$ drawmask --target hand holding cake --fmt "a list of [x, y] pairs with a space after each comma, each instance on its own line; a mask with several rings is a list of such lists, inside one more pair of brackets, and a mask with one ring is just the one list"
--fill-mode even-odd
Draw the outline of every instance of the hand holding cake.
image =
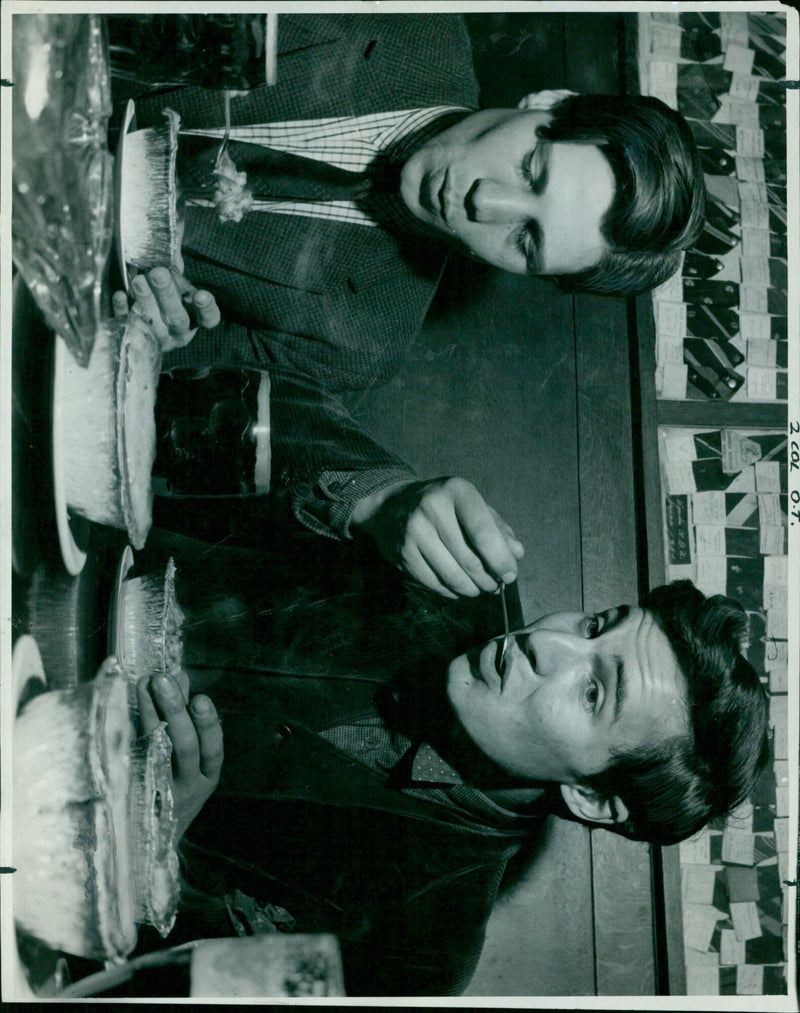
[[[195, 288], [183, 274], [183, 262], [179, 252], [175, 267], [159, 266], [137, 275], [132, 280], [133, 305], [129, 308], [128, 294], [121, 290], [114, 293], [112, 299], [113, 311], [116, 318], [124, 318], [131, 312], [142, 316], [151, 326], [164, 352], [187, 345], [199, 327], [212, 328], [220, 324], [221, 316], [219, 308], [212, 294], [205, 290]], [[178, 241], [182, 240], [183, 222], [178, 221]]]
[[173, 792], [177, 828], [176, 839], [181, 837], [215, 789], [219, 780], [223, 757], [223, 735], [217, 712], [211, 700], [205, 695], [195, 695], [187, 706], [183, 688], [175, 678], [160, 674], [151, 680], [140, 680], [137, 687], [141, 732], [146, 735], [164, 720], [167, 725], [167, 732], [172, 744]]

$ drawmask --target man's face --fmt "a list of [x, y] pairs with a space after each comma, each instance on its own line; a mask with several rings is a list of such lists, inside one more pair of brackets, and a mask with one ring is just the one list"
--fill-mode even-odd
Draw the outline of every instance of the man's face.
[[461, 725], [480, 750], [512, 775], [542, 782], [579, 785], [587, 775], [601, 772], [612, 763], [612, 750], [629, 749], [687, 731], [688, 723], [685, 681], [670, 643], [650, 612], [624, 606], [598, 614], [554, 613], [513, 634], [502, 677], [496, 670], [497, 641], [490, 641], [482, 650], [455, 658], [447, 671], [447, 695]]
[[596, 145], [540, 141], [536, 135], [537, 127], [550, 122], [549, 112], [501, 109], [477, 112], [431, 140], [409, 159], [401, 173], [401, 198], [415, 217], [462, 251], [503, 270], [521, 274], [571, 274], [597, 266], [606, 248], [599, 226], [611, 204], [616, 187], [611, 167]]

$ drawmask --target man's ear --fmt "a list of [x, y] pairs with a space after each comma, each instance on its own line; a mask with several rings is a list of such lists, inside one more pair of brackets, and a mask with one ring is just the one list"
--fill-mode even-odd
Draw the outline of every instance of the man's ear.
[[605, 825], [625, 822], [628, 817], [628, 810], [623, 801], [617, 796], [610, 796], [604, 795], [586, 786], [578, 784], [562, 784], [560, 788], [563, 800], [573, 815], [584, 821]]
[[552, 108], [565, 98], [578, 93], [564, 89], [558, 89], [556, 90], [545, 90], [528, 94], [519, 101], [517, 108], [521, 110], [535, 110], [546, 111]]

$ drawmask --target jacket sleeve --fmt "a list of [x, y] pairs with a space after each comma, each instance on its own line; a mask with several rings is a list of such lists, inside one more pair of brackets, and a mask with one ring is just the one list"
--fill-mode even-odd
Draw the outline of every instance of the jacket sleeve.
[[374, 914], [370, 933], [364, 941], [341, 939], [348, 995], [460, 995], [465, 991], [476, 969], [484, 942], [486, 926], [512, 846], [504, 855], [491, 860], [476, 854], [473, 863], [443, 872], [440, 877], [431, 879], [417, 890], [407, 891], [404, 904], [388, 906], [384, 918]]
[[349, 521], [358, 500], [396, 482], [416, 478], [414, 471], [399, 458], [379, 445], [366, 430], [353, 419], [339, 398], [306, 375], [271, 372], [270, 413], [273, 481], [289, 490], [294, 515], [303, 525], [317, 533], [333, 537], [349, 537]]

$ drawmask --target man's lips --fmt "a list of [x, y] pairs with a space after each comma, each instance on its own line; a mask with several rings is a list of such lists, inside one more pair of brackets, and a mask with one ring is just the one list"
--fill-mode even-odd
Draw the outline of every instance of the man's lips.
[[426, 211], [438, 218], [446, 227], [451, 228], [448, 218], [452, 214], [453, 202], [452, 193], [449, 184], [449, 167], [444, 170], [438, 170], [427, 177], [425, 184], [422, 188], [420, 196], [420, 202]]
[[446, 170], [442, 182], [437, 195], [438, 196], [439, 212], [442, 219], [446, 225], [448, 225], [447, 212], [448, 182], [449, 170]]
[[480, 651], [471, 667], [473, 676], [492, 689], [502, 690], [503, 679], [497, 669], [497, 663], [502, 637], [488, 642]]

